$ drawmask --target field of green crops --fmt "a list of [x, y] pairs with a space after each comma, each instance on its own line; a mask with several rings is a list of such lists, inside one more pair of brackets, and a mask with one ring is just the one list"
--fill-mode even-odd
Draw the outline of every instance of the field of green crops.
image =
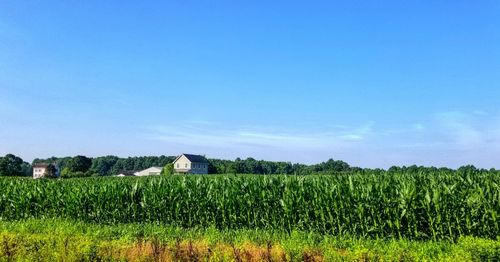
[[136, 178], [96, 178], [56, 180], [0, 179], [0, 220], [9, 221], [32, 218], [62, 218], [91, 223], [107, 224], [124, 223], [153, 223], [184, 228], [216, 228], [220, 230], [251, 229], [274, 230], [285, 232], [296, 230], [341, 236], [351, 236], [378, 239], [439, 240], [454, 241], [460, 237], [471, 236], [493, 239], [497, 239], [500, 233], [498, 217], [500, 213], [500, 176], [496, 173], [471, 173], [363, 174], [350, 174], [330, 176], [248, 176], [238, 175], [216, 176], [183, 176]]

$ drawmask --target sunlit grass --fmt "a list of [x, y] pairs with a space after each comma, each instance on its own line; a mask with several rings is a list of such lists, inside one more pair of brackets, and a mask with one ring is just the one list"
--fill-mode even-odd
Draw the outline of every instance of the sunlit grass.
[[141, 223], [104, 225], [57, 219], [49, 219], [37, 220], [32, 219], [24, 221], [0, 222], [0, 261], [4, 258], [26, 260], [58, 261], [95, 260], [158, 261], [314, 261], [369, 261], [373, 260], [422, 261], [480, 261], [489, 260], [494, 261], [500, 258], [500, 240], [492, 240], [469, 237], [459, 238], [456, 243], [445, 241], [424, 241], [369, 239], [354, 237], [343, 237], [300, 231], [294, 231], [290, 233], [275, 231], [242, 229], [221, 231], [214, 228], [185, 229], [176, 227]]

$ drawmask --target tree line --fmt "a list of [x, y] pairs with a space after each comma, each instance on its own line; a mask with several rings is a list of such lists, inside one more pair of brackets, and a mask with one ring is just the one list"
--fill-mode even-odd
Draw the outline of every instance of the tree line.
[[[330, 159], [324, 162], [317, 164], [309, 165], [287, 162], [282, 162], [259, 160], [252, 158], [243, 159], [237, 158], [233, 160], [209, 159], [209, 174], [247, 174], [268, 175], [275, 174], [298, 175], [351, 173], [368, 173], [372, 174], [383, 173], [416, 173], [423, 172], [427, 173], [436, 171], [445, 172], [500, 172], [492, 168], [491, 170], [478, 169], [472, 165], [463, 166], [457, 169], [416, 166], [393, 166], [386, 170], [354, 167], [343, 161]], [[32, 165], [42, 163], [53, 164], [59, 168], [60, 175], [64, 178], [94, 176], [107, 176], [116, 175], [120, 172], [125, 171], [136, 171], [145, 169], [154, 166], [158, 166], [163, 167], [175, 160], [176, 156], [149, 156], [121, 158], [116, 156], [106, 156], [90, 158], [85, 156], [63, 157], [53, 157], [45, 159], [41, 159], [37, 158], [30, 164], [24, 161], [19, 157], [12, 154], [8, 154], [0, 158], [0, 176], [32, 176]]]
[[84, 156], [66, 157], [59, 158], [53, 157], [46, 159], [34, 159], [33, 164], [42, 163], [54, 163], [61, 171], [61, 177], [74, 177], [97, 176], [108, 176], [115, 175], [123, 171], [136, 171], [146, 169], [153, 166], [160, 166], [162, 167], [169, 163], [173, 162], [175, 158], [174, 156], [165, 156], [150, 156], [136, 157], [120, 158], [116, 156], [105, 156], [92, 158]]

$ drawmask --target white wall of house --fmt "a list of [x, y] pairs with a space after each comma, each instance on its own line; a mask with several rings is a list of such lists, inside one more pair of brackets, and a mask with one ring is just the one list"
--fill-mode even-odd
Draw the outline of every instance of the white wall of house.
[[174, 162], [174, 170], [177, 172], [189, 172], [191, 169], [191, 163], [188, 158], [183, 155], [181, 157]]
[[33, 178], [35, 179], [39, 178], [44, 177], [44, 176], [46, 169], [45, 167], [35, 167], [37, 166], [33, 167]]

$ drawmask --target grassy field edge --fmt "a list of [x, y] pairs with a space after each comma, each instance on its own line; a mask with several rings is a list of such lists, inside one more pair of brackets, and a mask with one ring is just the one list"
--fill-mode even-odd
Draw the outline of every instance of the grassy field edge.
[[380, 260], [393, 261], [497, 261], [500, 257], [500, 239], [495, 240], [470, 237], [463, 237], [454, 243], [446, 241], [424, 241], [369, 239], [324, 235], [301, 231], [294, 231], [289, 234], [277, 231], [255, 230], [233, 230], [221, 231], [214, 228], [198, 229], [185, 229], [157, 224], [130, 224], [102, 225], [59, 219], [31, 219], [19, 221], [0, 221], [0, 261], [94, 261], [98, 260], [111, 261], [375, 261]]

